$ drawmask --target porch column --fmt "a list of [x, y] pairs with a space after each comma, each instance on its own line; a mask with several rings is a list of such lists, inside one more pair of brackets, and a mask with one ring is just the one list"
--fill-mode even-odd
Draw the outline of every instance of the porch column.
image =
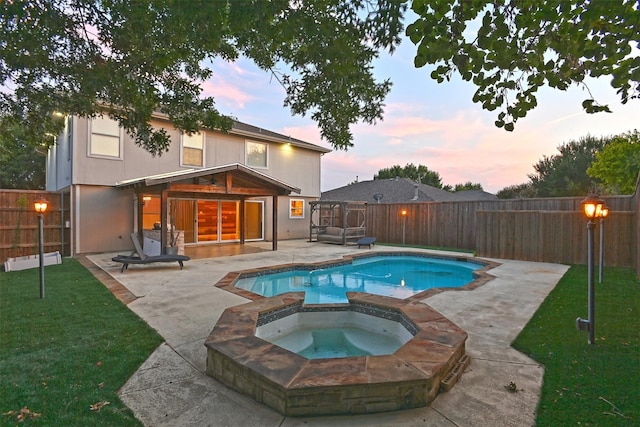
[[241, 197], [240, 202], [239, 214], [240, 232], [240, 244], [245, 244], [245, 199]]
[[278, 230], [277, 226], [278, 220], [277, 222], [278, 214], [278, 197], [276, 194], [273, 198], [272, 209], [272, 231], [273, 229], [272, 236], [272, 250], [275, 251], [277, 250], [277, 245], [278, 235], [277, 230]]
[[168, 229], [167, 219], [168, 217], [168, 193], [166, 190], [162, 190], [160, 197], [160, 201], [161, 213], [160, 211], [161, 219], [161, 230], [160, 234], [161, 248], [161, 253], [163, 254], [165, 253], [165, 249], [168, 245], [167, 239]]

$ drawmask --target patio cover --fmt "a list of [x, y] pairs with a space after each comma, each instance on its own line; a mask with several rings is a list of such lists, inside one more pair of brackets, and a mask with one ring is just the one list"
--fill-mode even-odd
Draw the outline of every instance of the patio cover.
[[[117, 182], [115, 186], [119, 188], [133, 188], [138, 196], [138, 229], [141, 231], [143, 195], [159, 195], [161, 200], [161, 230], [162, 247], [167, 246], [167, 218], [169, 198], [226, 199], [243, 201], [248, 198], [259, 197], [272, 197], [272, 211], [273, 231], [272, 246], [273, 250], [277, 250], [277, 201], [279, 195], [288, 195], [294, 192], [300, 194], [300, 189], [241, 164], [232, 164], [200, 169], [190, 169], [143, 177]], [[244, 203], [240, 203], [240, 222], [244, 225]], [[240, 243], [245, 244], [244, 227], [240, 229]]]

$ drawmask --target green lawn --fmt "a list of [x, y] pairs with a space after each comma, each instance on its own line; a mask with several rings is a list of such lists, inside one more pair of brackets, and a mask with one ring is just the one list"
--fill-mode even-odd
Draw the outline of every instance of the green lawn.
[[45, 268], [46, 299], [39, 299], [39, 269], [11, 272], [0, 272], [0, 414], [0, 425], [16, 425], [24, 407], [25, 425], [73, 426], [106, 425], [113, 426], [140, 425], [131, 412], [117, 397], [117, 391], [163, 340], [159, 335], [118, 300], [86, 269], [75, 260], [66, 258], [62, 265], [49, 266]]
[[596, 283], [595, 308], [595, 344], [589, 346], [587, 331], [576, 331], [575, 322], [577, 317], [588, 318], [587, 285], [587, 266], [573, 266], [549, 295], [526, 327], [515, 340], [513, 346], [544, 365], [545, 372], [541, 398], [537, 413], [537, 426], [623, 426], [640, 425], [640, 288], [634, 269], [606, 268], [603, 284]]

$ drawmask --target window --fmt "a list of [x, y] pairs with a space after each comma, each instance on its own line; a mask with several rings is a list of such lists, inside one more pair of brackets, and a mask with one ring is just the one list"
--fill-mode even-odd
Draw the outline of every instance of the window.
[[302, 199], [290, 199], [290, 205], [289, 218], [292, 219], [300, 219], [304, 218], [304, 200]]
[[92, 156], [117, 158], [121, 158], [121, 131], [118, 122], [107, 117], [97, 117], [91, 120], [91, 132], [89, 144], [89, 155]]
[[268, 145], [264, 143], [260, 143], [247, 141], [246, 144], [246, 163], [248, 166], [262, 168], [267, 168], [267, 163]]
[[204, 143], [204, 134], [199, 132], [191, 135], [185, 134], [182, 135], [182, 165], [187, 166], [203, 167], [204, 165], [203, 161]]

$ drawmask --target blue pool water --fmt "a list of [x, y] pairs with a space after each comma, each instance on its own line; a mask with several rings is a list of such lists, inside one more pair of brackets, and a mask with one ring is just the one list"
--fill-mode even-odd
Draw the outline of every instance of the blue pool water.
[[432, 288], [442, 288], [461, 287], [473, 281], [473, 271], [482, 266], [473, 262], [415, 256], [377, 256], [357, 260], [350, 264], [314, 270], [293, 270], [239, 279], [234, 286], [267, 297], [289, 292], [305, 292], [305, 304], [340, 303], [347, 303], [346, 292], [364, 292], [403, 299]]
[[291, 333], [269, 341], [275, 344], [298, 354], [308, 359], [314, 359], [337, 358], [386, 354], [391, 354], [404, 344], [398, 338], [379, 334], [353, 327], [340, 326], [335, 328], [297, 329]]

